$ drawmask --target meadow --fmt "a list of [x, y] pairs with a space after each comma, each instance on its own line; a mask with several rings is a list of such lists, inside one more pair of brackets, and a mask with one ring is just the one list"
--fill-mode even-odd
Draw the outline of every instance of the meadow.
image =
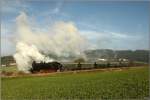
[[3, 77], [1, 83], [1, 92], [2, 100], [11, 100], [16, 99], [14, 100], [31, 99], [41, 100], [46, 99], [145, 99], [149, 97], [149, 71], [148, 67], [141, 67], [137, 68], [130, 68], [125, 70], [107, 71], [86, 72], [74, 73], [63, 73], [45, 76], [26, 76], [10, 78]]

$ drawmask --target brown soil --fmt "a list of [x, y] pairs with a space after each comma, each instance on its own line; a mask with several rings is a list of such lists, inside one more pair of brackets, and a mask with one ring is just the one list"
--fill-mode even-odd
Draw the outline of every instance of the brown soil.
[[40, 72], [32, 73], [34, 74], [30, 73], [26, 74], [28, 73], [18, 72], [1, 72], [0, 75], [2, 77], [16, 77], [31, 76], [41, 76], [54, 75], [62, 73], [66, 73], [70, 74], [68, 73], [72, 74], [84, 72], [89, 72], [87, 73], [91, 72], [95, 72], [99, 71], [99, 72], [114, 71], [121, 71], [129, 69], [138, 68], [143, 68], [141, 67], [122, 67], [120, 68], [109, 68], [97, 69], [83, 70], [68, 71], [61, 72], [57, 72], [52, 70], [51, 71], [47, 70], [49, 71], [41, 70]]

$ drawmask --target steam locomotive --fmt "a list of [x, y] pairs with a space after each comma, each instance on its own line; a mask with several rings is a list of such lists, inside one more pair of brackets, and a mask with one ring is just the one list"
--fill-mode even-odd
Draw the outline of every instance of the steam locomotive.
[[33, 60], [32, 67], [30, 70], [31, 73], [38, 72], [40, 72], [42, 70], [48, 72], [55, 72], [59, 70], [60, 71], [62, 71], [63, 67], [64, 66], [60, 63], [55, 61], [56, 62], [47, 62], [49, 63], [43, 62], [38, 63], [34, 61]]

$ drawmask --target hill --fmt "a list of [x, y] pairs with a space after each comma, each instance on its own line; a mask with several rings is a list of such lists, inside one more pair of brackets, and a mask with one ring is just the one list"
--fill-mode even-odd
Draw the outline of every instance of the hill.
[[130, 50], [118, 50], [104, 49], [99, 49], [95, 50], [86, 50], [85, 53], [88, 59], [89, 58], [100, 58], [111, 59], [122, 58], [129, 59], [131, 61], [136, 61], [148, 63], [149, 59], [149, 51], [147, 50], [134, 50], [136, 51]]

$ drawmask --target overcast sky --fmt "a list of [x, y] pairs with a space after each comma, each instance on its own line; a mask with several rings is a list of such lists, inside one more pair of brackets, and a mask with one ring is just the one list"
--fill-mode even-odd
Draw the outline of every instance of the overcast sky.
[[57, 1], [47, 0], [1, 0], [1, 9], [2, 13], [1, 18], [1, 55], [6, 55], [13, 54], [15, 51], [15, 21], [16, 17], [21, 13], [19, 12], [25, 12], [29, 16], [30, 20], [34, 19], [37, 24], [36, 25], [42, 29], [40, 30], [46, 31], [49, 26], [58, 21], [65, 21], [65, 22], [69, 21], [74, 23], [80, 32], [93, 46], [92, 48], [97, 49], [133, 49], [131, 50], [140, 49], [149, 49], [149, 17], [150, 9], [149, 2], [114, 2], [90, 1], [86, 2], [76, 1], [63, 1], [55, 0]]

